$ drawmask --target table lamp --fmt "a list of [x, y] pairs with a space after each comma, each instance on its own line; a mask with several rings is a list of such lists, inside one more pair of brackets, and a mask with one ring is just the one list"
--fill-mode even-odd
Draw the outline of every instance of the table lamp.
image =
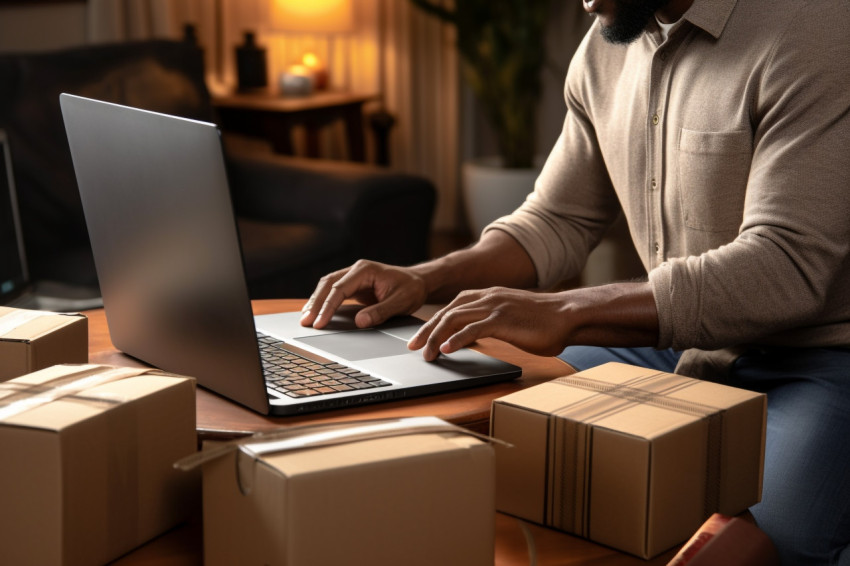
[[353, 27], [353, 4], [351, 0], [271, 0], [270, 29], [277, 32], [327, 36], [329, 43], [327, 54], [327, 61], [323, 62], [315, 51], [305, 51], [296, 65], [283, 71], [281, 78], [281, 87], [285, 91], [293, 76], [303, 74], [305, 69], [311, 75], [313, 88], [320, 89], [326, 88], [330, 85], [329, 74], [333, 69], [332, 61], [334, 48], [333, 41], [337, 35], [351, 31]]

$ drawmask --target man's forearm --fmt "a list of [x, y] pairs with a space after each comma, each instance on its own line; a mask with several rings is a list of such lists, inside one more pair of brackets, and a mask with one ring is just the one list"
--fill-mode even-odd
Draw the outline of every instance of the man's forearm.
[[613, 283], [606, 285], [576, 289], [562, 292], [571, 322], [571, 327], [568, 338], [569, 344], [576, 344], [615, 347], [629, 347], [656, 346], [658, 342], [658, 314], [650, 283]]
[[618, 347], [655, 346], [658, 341], [658, 319], [652, 290], [648, 283], [617, 283], [596, 287], [577, 289], [555, 293], [540, 293], [504, 288], [489, 288], [462, 293], [432, 317], [409, 342], [410, 349], [423, 349], [423, 357], [431, 362], [441, 354], [450, 354], [481, 339], [490, 337], [503, 340], [531, 353], [550, 356], [559, 354], [568, 345], [582, 345]]
[[499, 230], [491, 230], [484, 235], [481, 240], [471, 247], [453, 252], [443, 257], [418, 265], [412, 268], [425, 282], [429, 302], [442, 303], [452, 300], [460, 291], [498, 286], [526, 289], [536, 286], [536, 273], [533, 263], [525, 250], [513, 237]]

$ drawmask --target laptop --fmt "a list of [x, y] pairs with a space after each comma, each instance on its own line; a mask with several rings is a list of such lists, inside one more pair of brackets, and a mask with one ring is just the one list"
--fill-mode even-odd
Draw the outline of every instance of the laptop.
[[13, 170], [10, 145], [7, 133], [0, 128], [0, 305], [18, 308], [64, 312], [71, 312], [102, 307], [102, 301], [99, 294], [96, 290], [53, 281], [45, 281], [33, 282], [30, 277], [25, 250]]
[[[356, 329], [351, 311], [344, 309], [322, 330], [300, 326], [298, 312], [253, 316], [219, 133], [213, 124], [62, 94], [60, 101], [113, 344], [123, 352], [163, 370], [195, 377], [201, 386], [263, 414], [292, 415], [436, 393], [509, 380], [522, 374], [518, 367], [468, 349], [426, 363], [419, 352], [408, 351], [406, 344], [422, 323], [413, 317], [396, 318], [378, 329]], [[279, 360], [282, 366], [307, 366], [309, 376], [295, 378], [271, 365]]]

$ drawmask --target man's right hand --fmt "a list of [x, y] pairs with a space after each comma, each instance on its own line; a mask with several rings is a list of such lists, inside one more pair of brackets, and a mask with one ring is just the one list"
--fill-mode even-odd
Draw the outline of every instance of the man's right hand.
[[367, 306], [358, 312], [354, 323], [360, 328], [375, 326], [396, 315], [411, 314], [422, 306], [427, 298], [426, 284], [423, 278], [410, 268], [397, 267], [361, 259], [352, 266], [324, 276], [302, 310], [301, 325], [322, 328], [326, 326], [342, 303], [348, 299], [353, 299]]

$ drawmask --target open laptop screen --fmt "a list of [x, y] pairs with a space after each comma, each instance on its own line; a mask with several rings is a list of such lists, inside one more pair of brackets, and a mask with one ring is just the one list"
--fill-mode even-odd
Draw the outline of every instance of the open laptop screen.
[[11, 157], [8, 141], [4, 131], [0, 130], [0, 304], [6, 304], [24, 291], [28, 277], [24, 257], [13, 175]]

